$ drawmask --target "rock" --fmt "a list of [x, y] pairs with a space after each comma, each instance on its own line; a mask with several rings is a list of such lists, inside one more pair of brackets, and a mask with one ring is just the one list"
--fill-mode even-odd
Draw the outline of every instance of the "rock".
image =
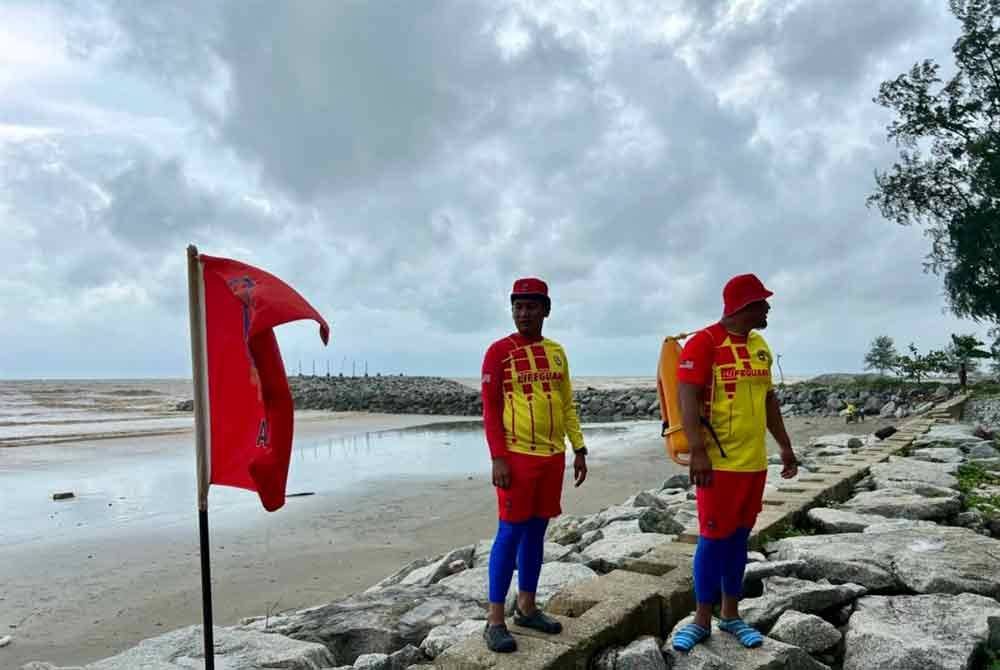
[[917, 437], [912, 445], [917, 448], [927, 446], [938, 446], [958, 448], [971, 447], [984, 441], [974, 435], [974, 427], [967, 424], [956, 423], [954, 424], [940, 424], [932, 426], [929, 431]]
[[[586, 532], [580, 540], [575, 546], [576, 552], [583, 552], [588, 547], [596, 542], [604, 539], [604, 534], [603, 530], [595, 530]], [[621, 522], [624, 523], [634, 523], [636, 528], [638, 528], [638, 524], [635, 520], [634, 522]]]
[[422, 663], [428, 660], [420, 648], [408, 644], [406, 647], [395, 652], [388, 657], [388, 662], [387, 666], [388, 670], [405, 670], [416, 664]]
[[667, 666], [660, 648], [660, 643], [655, 637], [645, 636], [635, 640], [620, 651], [616, 659], [615, 670], [667, 670]]
[[928, 447], [916, 450], [910, 455], [914, 459], [931, 462], [942, 463], [960, 463], [964, 461], [964, 456], [962, 451], [956, 448], [940, 447]]
[[363, 655], [358, 657], [352, 667], [357, 670], [388, 670], [389, 666], [389, 655], [380, 653], [374, 653]]
[[936, 401], [941, 401], [949, 399], [951, 396], [951, 390], [947, 386], [943, 385], [939, 385], [936, 389], [932, 397]]
[[[804, 456], [809, 459], [838, 459], [851, 453], [851, 450], [846, 447], [830, 446], [818, 446], [806, 452]], [[769, 477], [772, 475], [769, 471]]]
[[880, 413], [880, 411], [884, 403], [882, 399], [875, 395], [872, 395], [866, 400], [863, 408], [866, 415], [872, 415]]
[[989, 444], [984, 443], [973, 447], [968, 452], [969, 458], [978, 459], [989, 459], [998, 457], [1000, 454], [994, 447]]
[[588, 670], [616, 670], [618, 657], [623, 648], [619, 646], [613, 646], [601, 650], [593, 659]]
[[434, 584], [453, 573], [451, 564], [456, 561], [460, 561], [467, 567], [473, 563], [473, 555], [477, 545], [469, 545], [451, 551], [428, 565], [416, 569], [402, 579], [399, 583], [403, 585], [411, 585], [428, 586]]
[[771, 576], [794, 577], [799, 577], [801, 568], [805, 566], [799, 561], [764, 561], [760, 562], [748, 563], [745, 570], [743, 583], [744, 591], [744, 597], [760, 597], [763, 593], [763, 580]]
[[992, 597], [1000, 597], [1000, 541], [985, 537], [967, 529], [943, 526], [906, 528], [874, 532], [786, 538], [768, 545], [770, 558], [782, 560], [803, 560], [807, 563], [801, 574], [809, 578], [827, 578], [835, 582], [851, 582], [862, 585], [871, 590], [905, 590], [917, 593], [975, 593]]
[[810, 440], [808, 450], [818, 447], [839, 447], [845, 449], [855, 449], [863, 447], [866, 442], [855, 435], [847, 433], [832, 434], [819, 436]]
[[0, 648], [6, 647], [12, 642], [13, 638], [9, 634], [4, 636], [0, 636]]
[[863, 529], [862, 533], [881, 533], [890, 531], [906, 529], [931, 528], [941, 527], [936, 523], [931, 521], [902, 519], [886, 519], [885, 521], [879, 522], [871, 525]]
[[585, 518], [580, 524], [579, 529], [581, 533], [599, 529], [615, 521], [630, 520], [638, 519], [640, 515], [644, 512], [646, 508], [633, 507], [629, 506], [611, 506], [600, 512]]
[[887, 426], [875, 431], [874, 436], [880, 440], [884, 440], [891, 436], [897, 432], [896, 428], [892, 426]]
[[[232, 628], [213, 627], [216, 666], [230, 670], [256, 670], [260, 668], [286, 668], [290, 670], [317, 670], [337, 664], [334, 655], [321, 644], [297, 640], [278, 634]], [[202, 664], [204, 657], [204, 640], [201, 626], [189, 626], [141, 642], [136, 646], [117, 655], [88, 665], [86, 670], [133, 670], [140, 668], [151, 670], [187, 670]]]
[[649, 491], [641, 491], [624, 503], [626, 506], [641, 507], [648, 507], [660, 509], [666, 509], [668, 502]]
[[[359, 655], [371, 653], [391, 653], [409, 644], [418, 645], [432, 628], [445, 624], [453, 624], [485, 616], [481, 602], [487, 600], [485, 575], [487, 568], [476, 568], [461, 572], [430, 586], [390, 586], [376, 591], [353, 595], [340, 601], [272, 618], [268, 629], [295, 639], [324, 644], [335, 656], [332, 665], [353, 663]], [[443, 586], [443, 581], [463, 579], [480, 570], [480, 593], [477, 599]], [[263, 620], [249, 625], [244, 629], [258, 631], [263, 629]]]
[[632, 520], [615, 521], [605, 526], [598, 531], [590, 531], [600, 533], [601, 537], [598, 539], [613, 538], [619, 538], [627, 536], [640, 534], [644, 531], [640, 527], [638, 519]]
[[75, 498], [75, 494], [72, 492], [57, 492], [52, 494], [52, 500], [57, 501], [66, 500]]
[[86, 670], [81, 666], [57, 666], [51, 663], [34, 661], [21, 666], [21, 670]]
[[982, 513], [977, 509], [971, 509], [957, 515], [955, 519], [956, 525], [972, 529], [979, 529], [983, 527], [984, 523], [984, 518]]
[[767, 561], [766, 557], [763, 553], [755, 551], [749, 551], [747, 555], [747, 559], [749, 563], [756, 562], [760, 562]]
[[[461, 596], [467, 601], [476, 601], [484, 609], [488, 604], [488, 564], [467, 570], [455, 575], [444, 578], [437, 585], [449, 593]], [[470, 616], [465, 618], [476, 618], [484, 613], [479, 612], [474, 616]], [[516, 578], [512, 583], [512, 587], [516, 582]], [[543, 568], [542, 574], [546, 573]]]
[[604, 650], [597, 655], [590, 666], [591, 670], [667, 670], [667, 665], [660, 648], [660, 643], [658, 639], [651, 636], [644, 636], [635, 640], [626, 647], [611, 647]]
[[[536, 591], [536, 602], [543, 608], [552, 596], [565, 586], [579, 581], [596, 577], [597, 573], [585, 565], [572, 563], [555, 562], [545, 564], [541, 572]], [[438, 585], [469, 600], [476, 600], [484, 609], [488, 604], [488, 567], [477, 567], [441, 580]], [[507, 598], [507, 610], [512, 612], [516, 595], [517, 571], [516, 570]]]
[[365, 591], [366, 593], [375, 591], [390, 586], [397, 585], [410, 574], [419, 568], [423, 568], [439, 559], [423, 557], [412, 561], [401, 569], [370, 587]]
[[970, 594], [950, 595], [935, 594], [911, 596], [868, 596], [857, 600], [855, 611], [846, 627], [844, 670], [865, 670], [869, 668], [891, 668], [895, 670], [925, 670], [929, 669], [962, 670], [973, 667], [979, 648], [987, 646], [992, 637], [995, 645], [1000, 639], [1000, 604], [988, 598]]
[[460, 642], [469, 637], [481, 634], [485, 624], [483, 620], [468, 620], [452, 625], [446, 625], [438, 626], [430, 630], [420, 647], [424, 654], [431, 659], [435, 658], [446, 649]]
[[977, 424], [973, 431], [973, 435], [983, 440], [994, 440], [997, 436], [996, 431], [989, 428], [982, 424]]
[[891, 456], [887, 462], [877, 463], [871, 466], [870, 473], [875, 483], [875, 488], [899, 488], [898, 482], [921, 482], [944, 488], [957, 488], [957, 479], [951, 474], [955, 469], [954, 464], [938, 464], [905, 457]]
[[644, 555], [654, 548], [674, 540], [676, 536], [654, 533], [643, 533], [636, 535], [607, 538], [594, 543], [582, 551], [587, 566], [601, 573], [606, 573], [621, 566], [624, 561], [630, 558], [637, 558]]
[[773, 576], [790, 577], [797, 576], [804, 566], [804, 561], [792, 560], [790, 561], [769, 561], [750, 563], [747, 564], [744, 575], [744, 583], [753, 582], [758, 582]]
[[[668, 666], [672, 670], [829, 670], [828, 666], [817, 661], [800, 648], [766, 637], [762, 645], [754, 649], [745, 649], [734, 636], [719, 630], [713, 625], [714, 629], [709, 639], [697, 645], [689, 652], [676, 652], [672, 646], [672, 634], [664, 645], [662, 650]], [[687, 617], [676, 625], [674, 631], [691, 622], [692, 617]]]
[[877, 490], [860, 493], [842, 505], [843, 509], [864, 514], [871, 514], [894, 518], [923, 519], [935, 520], [944, 519], [958, 512], [961, 506], [958, 495], [935, 497], [926, 497], [914, 492], [898, 488], [885, 488]]
[[775, 639], [799, 647], [812, 654], [824, 651], [832, 647], [841, 641], [843, 635], [831, 624], [817, 616], [790, 610], [782, 613], [768, 635]]
[[673, 515], [664, 510], [650, 507], [644, 510], [638, 519], [638, 524], [643, 533], [656, 533], [664, 535], [676, 535], [684, 532], [685, 527], [674, 519]]
[[845, 625], [853, 613], [854, 607], [854, 603], [852, 603], [832, 611], [828, 614], [832, 623], [837, 626], [841, 626]]
[[698, 520], [696, 511], [678, 510], [674, 515], [675, 520], [683, 525], [686, 533], [693, 533], [697, 534], [698, 530]]
[[894, 416], [897, 409], [897, 405], [895, 401], [890, 401], [882, 406], [879, 412], [880, 418], [889, 418]]
[[843, 510], [828, 508], [812, 508], [806, 513], [809, 522], [824, 533], [857, 533], [872, 525], [890, 520], [888, 517], [872, 514], [864, 514]]
[[752, 626], [769, 629], [783, 612], [790, 609], [805, 613], [813, 613], [844, 605], [867, 593], [868, 589], [861, 585], [850, 583], [834, 585], [824, 580], [817, 582], [789, 577], [774, 576], [764, 580], [764, 594], [757, 598], [748, 598], [743, 600], [740, 607], [744, 619]]
[[[574, 552], [573, 546], [566, 546], [553, 542], [544, 542], [543, 563], [566, 560], [564, 559]], [[469, 567], [483, 567], [488, 565], [489, 558], [493, 544], [493, 539], [487, 539], [481, 540], [475, 545], [472, 562]], [[455, 570], [449, 574], [456, 574], [461, 570]]]
[[678, 473], [673, 475], [663, 482], [661, 489], [662, 490], [679, 488], [686, 489], [690, 487], [690, 478], [688, 473]]
[[915, 414], [923, 414], [929, 411], [934, 408], [935, 404], [933, 401], [929, 401], [917, 405], [912, 412]]
[[487, 567], [494, 540], [492, 539], [482, 539], [474, 545], [472, 561], [470, 567]]
[[582, 534], [579, 528], [581, 521], [580, 517], [573, 515], [563, 514], [558, 517], [549, 524], [546, 534], [546, 540], [563, 545], [571, 545], [577, 543], [581, 538]]

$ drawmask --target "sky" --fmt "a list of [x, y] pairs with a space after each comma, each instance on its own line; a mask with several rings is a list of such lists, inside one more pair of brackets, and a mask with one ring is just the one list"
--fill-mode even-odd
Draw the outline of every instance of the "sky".
[[890, 114], [871, 101], [881, 83], [927, 57], [949, 66], [958, 26], [943, 0], [751, 0], [354, 2], [22, 2], [0, 2], [0, 302], [0, 378], [177, 377], [190, 375], [185, 245], [261, 266], [296, 287], [331, 323], [332, 343], [324, 349], [312, 322], [278, 328], [288, 371], [359, 371], [476, 377], [487, 345], [512, 330], [508, 291], [517, 276], [540, 276], [549, 283], [553, 306], [544, 334], [565, 345], [574, 375], [654, 375], [661, 338], [718, 320], [723, 283], [733, 275], [753, 271], [775, 292], [766, 337], [789, 375], [860, 370], [871, 340], [881, 333], [923, 349], [944, 347], [951, 332], [985, 334], [986, 327], [948, 315], [940, 278], [922, 272], [929, 241], [919, 228], [900, 228], [865, 206], [877, 170], [891, 167], [898, 150], [884, 138]]

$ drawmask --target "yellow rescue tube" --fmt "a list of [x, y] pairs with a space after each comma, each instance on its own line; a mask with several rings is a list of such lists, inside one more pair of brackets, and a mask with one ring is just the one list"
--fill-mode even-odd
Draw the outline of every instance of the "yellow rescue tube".
[[677, 463], [685, 466], [689, 465], [689, 444], [682, 425], [681, 410], [679, 398], [678, 366], [682, 349], [679, 343], [689, 335], [684, 333], [665, 338], [661, 348], [657, 377], [657, 386], [663, 427], [662, 434], [665, 440], [665, 446], [668, 456]]

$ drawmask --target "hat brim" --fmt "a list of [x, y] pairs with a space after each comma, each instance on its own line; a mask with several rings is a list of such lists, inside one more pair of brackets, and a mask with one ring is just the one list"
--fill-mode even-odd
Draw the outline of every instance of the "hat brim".
[[723, 316], [729, 316], [743, 309], [752, 303], [768, 299], [774, 295], [772, 291], [765, 289], [765, 290], [750, 297], [741, 304], [732, 308], [724, 313]]
[[518, 299], [524, 299], [535, 300], [545, 302], [549, 302], [550, 300], [549, 296], [541, 293], [510, 293], [510, 300], [512, 302]]

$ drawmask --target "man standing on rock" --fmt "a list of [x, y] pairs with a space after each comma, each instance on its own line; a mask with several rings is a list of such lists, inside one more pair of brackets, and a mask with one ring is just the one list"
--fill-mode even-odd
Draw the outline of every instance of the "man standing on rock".
[[690, 477], [696, 488], [699, 529], [699, 539], [694, 559], [694, 582], [697, 604], [694, 620], [673, 634], [673, 647], [679, 651], [688, 651], [711, 634], [712, 607], [721, 600], [719, 629], [734, 635], [746, 648], [762, 645], [763, 635], [743, 621], [738, 612], [748, 551], [748, 539], [761, 507], [767, 472], [766, 431], [770, 431], [779, 445], [784, 479], [797, 475], [797, 463], [773, 389], [771, 374], [772, 355], [766, 342], [755, 329], [765, 329], [770, 306], [766, 299], [773, 295], [754, 274], [734, 276], [723, 289], [724, 310], [722, 320], [694, 334], [685, 345], [680, 358], [678, 376], [683, 427], [690, 446]]
[[567, 435], [574, 451], [574, 485], [580, 486], [587, 476], [586, 449], [574, 404], [567, 356], [560, 345], [542, 336], [542, 326], [551, 306], [546, 283], [533, 277], [515, 280], [510, 297], [516, 332], [493, 343], [485, 354], [482, 371], [483, 416], [486, 439], [492, 459], [492, 483], [496, 488], [499, 511], [499, 525], [489, 562], [489, 614], [484, 636], [488, 649], [505, 654], [516, 650], [517, 643], [505, 625], [505, 602], [516, 565], [518, 572], [518, 591], [514, 623], [554, 635], [562, 631], [561, 623], [545, 614], [536, 606], [535, 595], [543, 559], [544, 538], [549, 520], [559, 515], [565, 464], [565, 439]]

